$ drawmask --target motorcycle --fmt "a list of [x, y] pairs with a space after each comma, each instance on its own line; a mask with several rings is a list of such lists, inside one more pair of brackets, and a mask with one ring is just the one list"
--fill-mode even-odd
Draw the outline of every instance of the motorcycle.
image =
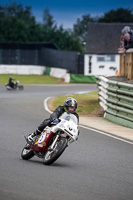
[[74, 114], [65, 112], [62, 115], [58, 120], [54, 120], [51, 124], [51, 125], [46, 127], [38, 137], [37, 135], [32, 143], [28, 143], [26, 135], [25, 138], [27, 142], [27, 143], [24, 147], [21, 153], [21, 155], [22, 159], [27, 160], [31, 159], [33, 156], [37, 156], [38, 158], [42, 158], [45, 165], [49, 165], [53, 163], [61, 156], [64, 151], [72, 142], [77, 141], [79, 133], [78, 128], [78, 122], [77, 118]]
[[24, 88], [25, 87], [21, 84], [20, 84], [19, 80], [13, 82], [14, 84], [12, 88], [9, 84], [5, 84], [6, 89], [9, 90], [13, 90], [18, 88], [19, 90], [23, 90]]

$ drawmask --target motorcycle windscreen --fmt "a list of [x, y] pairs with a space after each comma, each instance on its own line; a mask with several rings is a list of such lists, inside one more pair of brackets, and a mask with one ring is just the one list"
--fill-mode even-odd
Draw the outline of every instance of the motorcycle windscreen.
[[69, 121], [70, 120], [74, 122], [74, 123], [78, 125], [78, 120], [76, 116], [74, 114], [65, 112], [59, 117], [59, 119], [63, 119]]

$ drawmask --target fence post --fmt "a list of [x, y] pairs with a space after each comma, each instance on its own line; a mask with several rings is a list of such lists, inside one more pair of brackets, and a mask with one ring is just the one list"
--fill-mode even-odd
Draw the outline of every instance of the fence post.
[[120, 73], [119, 71], [120, 76], [125, 76], [125, 57], [123, 53], [124, 52], [119, 52], [120, 54]]
[[119, 52], [120, 56], [120, 73], [119, 71], [120, 76], [124, 76], [129, 79], [132, 80], [133, 80], [133, 49], [129, 49], [126, 51], [126, 55], [125, 56], [123, 52]]
[[128, 72], [127, 70], [128, 74], [127, 78], [130, 78], [128, 79], [133, 80], [133, 51], [129, 50], [127, 51], [128, 59]]

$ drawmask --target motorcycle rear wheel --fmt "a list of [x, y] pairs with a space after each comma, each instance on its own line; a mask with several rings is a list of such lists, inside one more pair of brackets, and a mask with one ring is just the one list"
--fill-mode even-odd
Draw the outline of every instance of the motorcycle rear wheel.
[[60, 140], [56, 142], [56, 148], [53, 150], [47, 150], [47, 151], [44, 156], [43, 161], [43, 162], [45, 165], [49, 165], [56, 161], [61, 155], [63, 153], [67, 146], [67, 139], [65, 138], [60, 138]]
[[35, 155], [33, 151], [29, 148], [28, 149], [27, 144], [23, 149], [21, 153], [21, 157], [25, 160], [29, 160], [30, 159]]

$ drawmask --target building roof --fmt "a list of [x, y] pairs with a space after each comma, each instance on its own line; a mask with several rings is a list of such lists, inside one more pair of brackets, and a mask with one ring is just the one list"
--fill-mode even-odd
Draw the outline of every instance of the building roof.
[[121, 32], [125, 25], [126, 26], [130, 26], [133, 30], [133, 23], [88, 23], [88, 32], [86, 38], [85, 53], [88, 54], [116, 54], [118, 53], [117, 49], [119, 48], [120, 44], [120, 42]]

